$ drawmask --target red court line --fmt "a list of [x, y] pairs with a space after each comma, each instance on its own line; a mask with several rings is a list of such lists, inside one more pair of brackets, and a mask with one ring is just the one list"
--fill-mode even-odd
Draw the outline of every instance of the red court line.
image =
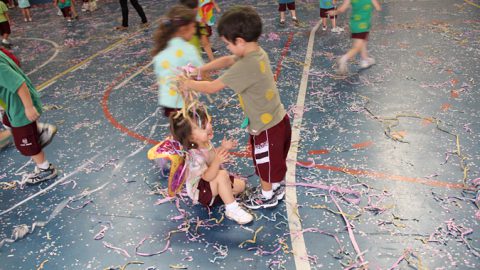
[[[143, 67], [146, 63], [140, 65], [136, 65], [125, 72], [116, 78], [107, 88], [104, 93], [101, 103], [102, 109], [106, 118], [112, 125], [123, 133], [129, 136], [138, 140], [143, 141], [155, 145], [160, 142], [146, 137], [131, 130], [127, 127], [123, 125], [113, 116], [109, 110], [108, 103], [110, 95], [116, 85], [122, 80], [134, 72]], [[294, 33], [290, 32], [286, 43], [284, 47], [280, 58], [277, 64], [275, 75], [275, 81], [281, 71], [282, 63], [284, 58], [287, 54], [294, 37]], [[244, 157], [249, 157], [251, 153], [247, 151], [237, 153], [237, 156]]]
[[274, 77], [274, 79], [276, 82], [281, 72], [282, 63], [289, 50], [291, 44], [293, 40], [294, 34], [293, 32], [290, 32], [286, 43], [282, 51], [281, 56], [278, 61], [277, 64], [276, 71]]
[[[391, 180], [421, 184], [429, 186], [438, 187], [458, 189], [468, 189], [471, 187], [466, 187], [462, 184], [450, 183], [443, 181], [409, 177], [388, 174], [374, 171], [353, 169], [326, 165], [318, 164], [314, 167], [323, 170], [335, 171], [342, 172], [353, 175], [367, 176], [368, 177], [381, 180]], [[111, 93], [117, 84], [131, 74], [144, 66], [148, 62], [136, 65], [117, 77], [107, 88], [102, 99], [101, 104], [104, 114], [107, 119], [112, 125], [123, 133], [138, 140], [146, 142], [153, 145], [157, 144], [160, 142], [149, 138], [148, 138], [129, 129], [116, 120], [110, 112], [108, 106], [108, 101]], [[275, 75], [275, 79], [277, 78], [281, 71], [282, 62], [289, 49], [293, 39], [293, 33], [290, 33], [288, 39], [282, 52], [282, 55], [277, 64]], [[238, 157], [247, 158], [251, 158], [251, 153], [247, 146], [247, 149], [241, 152], [232, 152], [231, 154]], [[302, 165], [309, 165], [309, 162], [305, 162], [299, 161], [298, 163]], [[325, 152], [320, 151], [322, 155]]]
[[[462, 184], [456, 183], [451, 183], [444, 181], [434, 180], [422, 178], [406, 177], [405, 176], [393, 175], [385, 173], [368, 170], [364, 170], [347, 168], [333, 166], [320, 164], [316, 164], [315, 168], [323, 170], [343, 172], [348, 174], [368, 177], [380, 180], [392, 180], [396, 181], [414, 183], [421, 184], [434, 187], [448, 188], [457, 189], [469, 189], [472, 187], [466, 187]], [[307, 166], [312, 163], [308, 162], [303, 162], [299, 161], [298, 163], [302, 165]]]
[[102, 109], [106, 118], [112, 125], [123, 133], [131, 137], [154, 145], [159, 143], [158, 141], [148, 138], [131, 130], [120, 123], [116, 119], [110, 112], [108, 106], [108, 102], [110, 95], [117, 84], [131, 74], [136, 71], [138, 67], [142, 68], [145, 64], [150, 62], [149, 60], [148, 62], [137, 65], [129, 69], [125, 72], [116, 78], [107, 88], [104, 93], [101, 103]]

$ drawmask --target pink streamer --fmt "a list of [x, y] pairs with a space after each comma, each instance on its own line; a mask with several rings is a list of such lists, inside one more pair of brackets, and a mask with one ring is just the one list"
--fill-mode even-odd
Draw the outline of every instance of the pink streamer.
[[135, 254], [139, 256], [148, 257], [158, 255], [163, 253], [169, 250], [170, 242], [170, 240], [167, 240], [167, 242], [164, 248], [164, 249], [161, 250], [153, 253], [143, 253], [138, 251], [140, 247], [147, 239], [152, 239], [150, 238], [152, 237], [148, 236], [146, 237], [145, 237], [139, 242], [135, 248]]
[[115, 247], [111, 244], [107, 242], [103, 241], [103, 245], [108, 248], [111, 249], [112, 249], [120, 254], [125, 256], [127, 257], [131, 257], [128, 252], [124, 249], [123, 249], [116, 247]]
[[106, 231], [110, 228], [107, 226], [103, 226], [102, 224], [102, 229], [94, 236], [94, 240], [100, 240], [104, 238]]
[[338, 203], [335, 198], [332, 191], [334, 191], [335, 190], [330, 190], [329, 192], [333, 202], [334, 202], [341, 214], [346, 224], [350, 239], [353, 246], [356, 252], [358, 257], [363, 264], [365, 261], [362, 255], [362, 253], [355, 238], [352, 228], [351, 224], [345, 216], [343, 211]]
[[411, 248], [407, 248], [407, 251], [406, 249], [404, 253], [392, 266], [387, 270], [393, 270], [398, 267], [401, 262], [402, 261], [404, 260], [406, 256], [410, 254], [412, 251], [412, 249]]
[[155, 205], [159, 205], [170, 201], [176, 198], [174, 197], [165, 197], [165, 198], [157, 200], [157, 202], [155, 202]]

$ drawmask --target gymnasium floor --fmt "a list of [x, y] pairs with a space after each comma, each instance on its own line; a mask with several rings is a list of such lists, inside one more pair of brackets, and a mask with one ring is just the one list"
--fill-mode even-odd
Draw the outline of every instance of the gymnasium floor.
[[[279, 27], [276, 1], [241, 1], [255, 6], [264, 20], [264, 34], [260, 43], [269, 54], [283, 102], [291, 118], [294, 132], [289, 158], [287, 198], [274, 209], [255, 211], [256, 220], [245, 227], [223, 218], [218, 206], [209, 213], [200, 206], [192, 206], [188, 199], [165, 199], [166, 178], [146, 157], [147, 150], [167, 135], [167, 122], [156, 105], [157, 89], [150, 63], [151, 36], [156, 25], [141, 30], [139, 18], [130, 5], [130, 31], [121, 33], [111, 30], [119, 24], [120, 10], [118, 1], [100, 1], [98, 11], [81, 14], [80, 20], [68, 26], [50, 5], [32, 9], [34, 23], [24, 24], [18, 9], [13, 10], [13, 51], [21, 58], [24, 69], [41, 92], [45, 110], [40, 121], [56, 124], [59, 130], [53, 142], [46, 149], [47, 158], [62, 171], [58, 179], [37, 185], [0, 190], [0, 239], [10, 238], [16, 225], [29, 225], [31, 233], [0, 248], [0, 269], [359, 269], [478, 269], [480, 265], [480, 213], [474, 199], [479, 185], [480, 81], [480, 0], [389, 0], [382, 3], [383, 11], [374, 14], [369, 49], [378, 64], [364, 71], [352, 62], [348, 78], [339, 78], [334, 71], [335, 58], [349, 49], [348, 15], [341, 15], [337, 22], [347, 30], [340, 35], [318, 29], [318, 1], [297, 1], [298, 14], [302, 24], [296, 28], [289, 20], [286, 27]], [[214, 103], [207, 103], [213, 116], [216, 143], [226, 134], [242, 142], [228, 170], [247, 178], [251, 187], [258, 184], [247, 150], [247, 133], [240, 128], [242, 112], [232, 90], [213, 96]], [[0, 183], [20, 180], [34, 165], [11, 147], [0, 152]], [[176, 1], [140, 0], [151, 23]], [[216, 35], [212, 40], [220, 55], [228, 54], [225, 47]], [[239, 1], [218, 1], [224, 10]]]

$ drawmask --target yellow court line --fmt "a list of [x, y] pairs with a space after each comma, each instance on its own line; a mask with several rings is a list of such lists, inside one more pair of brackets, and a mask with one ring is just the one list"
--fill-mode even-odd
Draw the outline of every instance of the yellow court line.
[[474, 3], [468, 0], [464, 0], [465, 2], [469, 4], [478, 8], [480, 8], [480, 5]]
[[54, 77], [46, 81], [38, 86], [36, 86], [37, 91], [41, 91], [55, 82], [55, 81], [69, 73], [75, 70], [89, 62], [100, 55], [104, 54], [112, 50], [122, 43], [126, 41], [132, 37], [138, 34], [142, 31], [143, 31], [147, 30], [144, 28], [142, 28], [131, 34], [126, 37], [123, 38], [110, 45], [106, 48], [94, 54], [75, 65], [54, 76]]

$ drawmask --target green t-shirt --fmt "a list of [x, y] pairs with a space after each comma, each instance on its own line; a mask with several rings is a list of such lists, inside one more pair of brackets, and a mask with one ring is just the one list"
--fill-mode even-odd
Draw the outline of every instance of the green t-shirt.
[[350, 21], [350, 27], [352, 33], [358, 33], [369, 32], [371, 27], [371, 17], [373, 9], [373, 5], [370, 0], [351, 0], [352, 10]]
[[6, 4], [2, 1], [0, 1], [0, 23], [3, 22], [7, 21], [7, 16], [6, 18], [5, 14], [8, 10], [8, 8]]
[[285, 116], [286, 112], [280, 98], [274, 77], [271, 69], [269, 57], [264, 50], [260, 48], [259, 50], [250, 53], [238, 59], [219, 79], [238, 94], [241, 106], [245, 113], [249, 119], [249, 134], [256, 135], [278, 124]]
[[25, 82], [28, 87], [33, 104], [39, 113], [42, 114], [42, 105], [39, 96], [32, 83], [19, 67], [7, 56], [2, 52], [0, 52], [0, 100], [8, 118], [13, 127], [21, 127], [29, 124], [32, 122], [26, 117], [23, 104], [17, 92], [21, 85]]

